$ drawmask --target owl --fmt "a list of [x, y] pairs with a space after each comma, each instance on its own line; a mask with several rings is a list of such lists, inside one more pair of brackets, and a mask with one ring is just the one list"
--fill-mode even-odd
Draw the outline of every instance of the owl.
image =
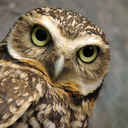
[[28, 12], [17, 20], [14, 25], [9, 31], [6, 37], [0, 44], [0, 128], [7, 128], [5, 127], [14, 128], [88, 128], [89, 123], [89, 119], [102, 86], [103, 81], [108, 72], [110, 59], [110, 49], [108, 41], [102, 30], [101, 30], [89, 20], [83, 16], [75, 12], [59, 8], [45, 7], [40, 8]]

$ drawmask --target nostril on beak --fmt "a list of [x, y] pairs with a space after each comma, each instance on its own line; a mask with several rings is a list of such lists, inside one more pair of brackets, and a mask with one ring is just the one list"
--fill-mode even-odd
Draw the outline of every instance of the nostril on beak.
[[59, 57], [59, 55], [55, 54], [54, 57], [54, 58], [56, 61]]
[[64, 61], [67, 62], [70, 60], [69, 55], [64, 55]]
[[58, 51], [57, 51], [53, 53], [53, 59], [54, 61], [58, 60], [61, 56], [61, 53]]

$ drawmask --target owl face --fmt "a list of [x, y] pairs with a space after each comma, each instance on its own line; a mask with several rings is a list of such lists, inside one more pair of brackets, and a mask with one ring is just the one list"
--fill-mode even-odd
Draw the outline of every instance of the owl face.
[[38, 8], [27, 13], [21, 17], [19, 19], [11, 30], [10, 36], [7, 36], [7, 43], [8, 41], [7, 48], [10, 55], [19, 60], [29, 65], [33, 68], [35, 68], [44, 73], [55, 87], [64, 88], [73, 91], [77, 92], [83, 95], [87, 95], [97, 89], [101, 84], [109, 68], [110, 50], [108, 42], [103, 32], [89, 20], [81, 15], [73, 12], [57, 8]]

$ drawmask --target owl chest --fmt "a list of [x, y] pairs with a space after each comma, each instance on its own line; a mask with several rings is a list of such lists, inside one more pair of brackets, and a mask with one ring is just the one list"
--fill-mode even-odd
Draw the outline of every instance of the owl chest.
[[18, 128], [22, 127], [23, 128], [87, 128], [88, 124], [88, 117], [82, 113], [74, 111], [66, 104], [61, 101], [57, 96], [53, 95], [52, 96], [47, 94], [42, 98], [41, 98], [39, 102], [35, 105], [36, 104], [31, 105], [31, 106], [27, 112], [17, 121], [13, 127]]
[[31, 125], [33, 122], [37, 122], [38, 125], [42, 128], [85, 128], [88, 124], [88, 119], [87, 115], [84, 114], [80, 112], [75, 111], [68, 106], [70, 105], [68, 105], [61, 100], [58, 96], [52, 93], [52, 95], [48, 93], [46, 93], [46, 95], [42, 98], [40, 99], [39, 104], [34, 107], [34, 112], [33, 111], [33, 107], [29, 112], [28, 110], [28, 114], [29, 116], [32, 112], [34, 114], [30, 115], [32, 116], [29, 122], [30, 122]]

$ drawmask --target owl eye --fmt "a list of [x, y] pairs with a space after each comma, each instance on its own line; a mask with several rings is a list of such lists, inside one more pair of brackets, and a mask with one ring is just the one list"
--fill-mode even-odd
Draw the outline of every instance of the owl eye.
[[87, 62], [88, 63], [93, 61], [97, 56], [98, 50], [96, 46], [86, 46], [82, 48], [79, 50], [79, 55], [82, 61]]
[[49, 33], [44, 27], [40, 26], [36, 26], [33, 30], [31, 34], [31, 38], [33, 43], [38, 46], [43, 46], [47, 44], [50, 40], [50, 34]]

